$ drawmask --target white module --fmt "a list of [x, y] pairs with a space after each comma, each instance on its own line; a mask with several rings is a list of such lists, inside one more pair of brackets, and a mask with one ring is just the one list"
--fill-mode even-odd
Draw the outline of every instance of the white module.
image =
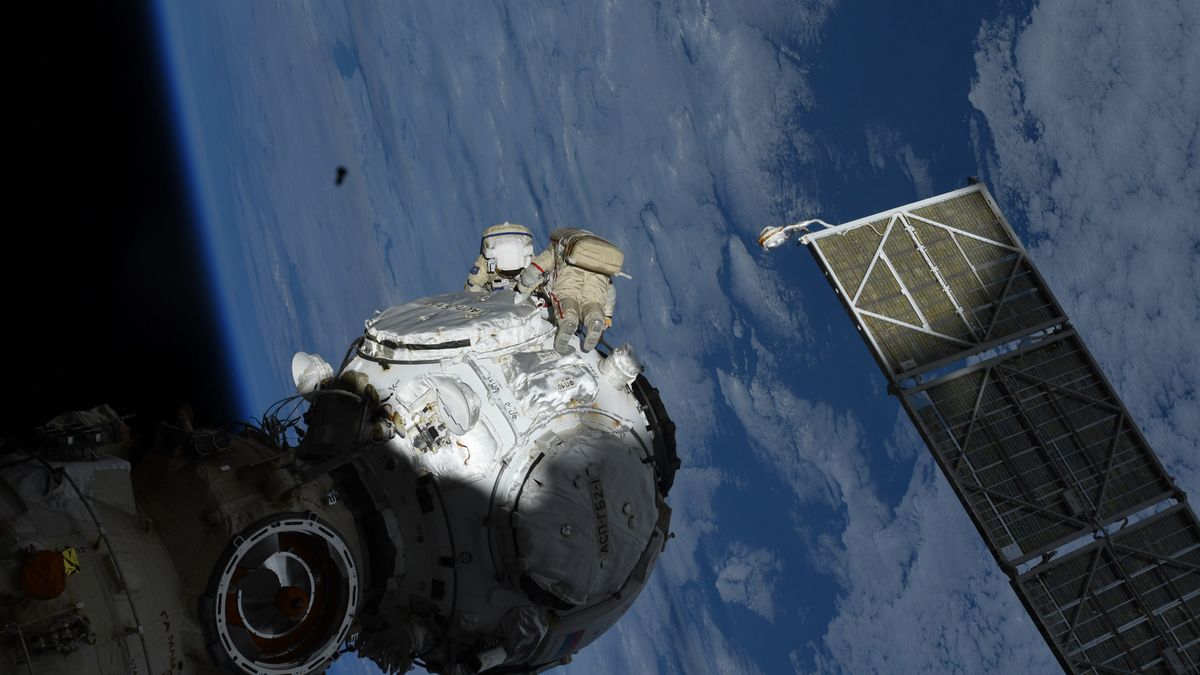
[[[404, 655], [386, 647], [398, 644], [435, 670], [470, 672], [497, 667], [539, 668], [563, 662], [613, 624], [640, 591], [668, 537], [670, 510], [663, 501], [675, 470], [673, 428], [628, 344], [607, 353], [572, 351], [564, 356], [554, 349], [554, 329], [545, 309], [529, 301], [514, 305], [512, 292], [446, 294], [387, 309], [367, 322], [365, 335], [340, 373], [340, 380], [357, 379], [373, 387], [382, 410], [371, 432], [377, 444], [352, 463], [377, 510], [388, 513], [386, 528], [397, 545], [391, 579], [370, 582], [380, 593], [380, 615], [395, 607], [383, 633], [374, 636], [367, 623], [359, 637], [360, 653], [375, 658], [385, 668], [402, 665]], [[372, 553], [373, 564], [388, 554]]]
[[417, 665], [445, 674], [538, 672], [564, 662], [614, 624], [640, 593], [669, 535], [670, 510], [664, 502], [677, 468], [673, 425], [629, 345], [607, 352], [554, 351], [555, 329], [545, 308], [506, 290], [490, 294], [456, 293], [416, 301], [375, 315], [337, 371], [317, 355], [298, 353], [291, 363], [298, 393], [232, 430], [194, 427], [189, 407], [138, 435], [108, 406], [62, 414], [35, 430], [33, 441], [4, 440], [0, 464], [0, 616], [0, 672], [75, 673], [83, 672], [305, 674], [324, 672], [330, 662], [353, 650], [393, 674]]

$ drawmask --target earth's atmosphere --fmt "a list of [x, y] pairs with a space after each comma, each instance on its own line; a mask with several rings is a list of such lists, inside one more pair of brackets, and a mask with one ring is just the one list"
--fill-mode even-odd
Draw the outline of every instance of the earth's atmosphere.
[[[335, 363], [375, 309], [461, 287], [484, 227], [505, 220], [527, 224], [542, 243], [557, 225], [586, 226], [622, 245], [633, 280], [621, 280], [612, 339], [634, 343], [678, 424], [682, 468], [671, 496], [675, 534], [649, 587], [625, 619], [563, 670], [570, 672], [1036, 673], [1058, 667], [884, 382], [808, 253], [792, 248], [765, 257], [753, 242], [760, 227], [816, 216], [838, 223], [961, 186], [968, 174], [984, 178], [1169, 470], [1190, 494], [1200, 494], [1200, 354], [1194, 335], [1200, 324], [1200, 175], [1200, 5], [1192, 0], [878, 3], [820, 0], [807, 2], [523, 3], [330, 3], [162, 2], [158, 11], [164, 68], [172, 85], [176, 125], [246, 417], [290, 391], [289, 359], [296, 350], [316, 351]], [[374, 672], [374, 666], [347, 656], [332, 672]], [[343, 185], [334, 185], [337, 166], [349, 169]]]

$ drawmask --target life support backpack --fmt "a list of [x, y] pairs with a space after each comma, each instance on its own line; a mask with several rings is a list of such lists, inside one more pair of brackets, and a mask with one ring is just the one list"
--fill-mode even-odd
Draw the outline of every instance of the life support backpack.
[[556, 244], [559, 257], [567, 263], [585, 270], [607, 276], [612, 276], [620, 273], [623, 265], [623, 252], [614, 244], [588, 231], [575, 228], [558, 228], [551, 235], [552, 244]]

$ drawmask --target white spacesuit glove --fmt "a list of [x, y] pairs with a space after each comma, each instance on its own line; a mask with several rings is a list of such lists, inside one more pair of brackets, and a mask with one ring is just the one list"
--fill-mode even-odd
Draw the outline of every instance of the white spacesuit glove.
[[517, 279], [515, 304], [520, 304], [524, 302], [544, 283], [546, 276], [544, 272], [534, 264], [530, 264], [524, 268]]
[[531, 293], [542, 284], [545, 278], [544, 272], [535, 265], [531, 264], [523, 269], [519, 276], [517, 285], [518, 291], [526, 293]]

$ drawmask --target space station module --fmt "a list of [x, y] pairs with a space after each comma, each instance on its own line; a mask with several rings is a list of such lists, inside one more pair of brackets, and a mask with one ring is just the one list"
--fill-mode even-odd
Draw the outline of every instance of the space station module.
[[[57, 420], [29, 442], [0, 445], [0, 673], [240, 673], [270, 675], [317, 673], [350, 651], [393, 674], [419, 664], [435, 674], [533, 673], [562, 664], [612, 626], [643, 590], [670, 535], [671, 510], [666, 502], [678, 466], [673, 423], [629, 344], [607, 350], [556, 349], [555, 328], [542, 305], [514, 294], [458, 292], [422, 299], [376, 313], [337, 368], [312, 354], [296, 354], [292, 370], [298, 393], [253, 422], [231, 430], [195, 428], [186, 413], [131, 442], [120, 418], [106, 408]], [[577, 264], [587, 250], [566, 248]], [[594, 303], [602, 292], [577, 299]]]

